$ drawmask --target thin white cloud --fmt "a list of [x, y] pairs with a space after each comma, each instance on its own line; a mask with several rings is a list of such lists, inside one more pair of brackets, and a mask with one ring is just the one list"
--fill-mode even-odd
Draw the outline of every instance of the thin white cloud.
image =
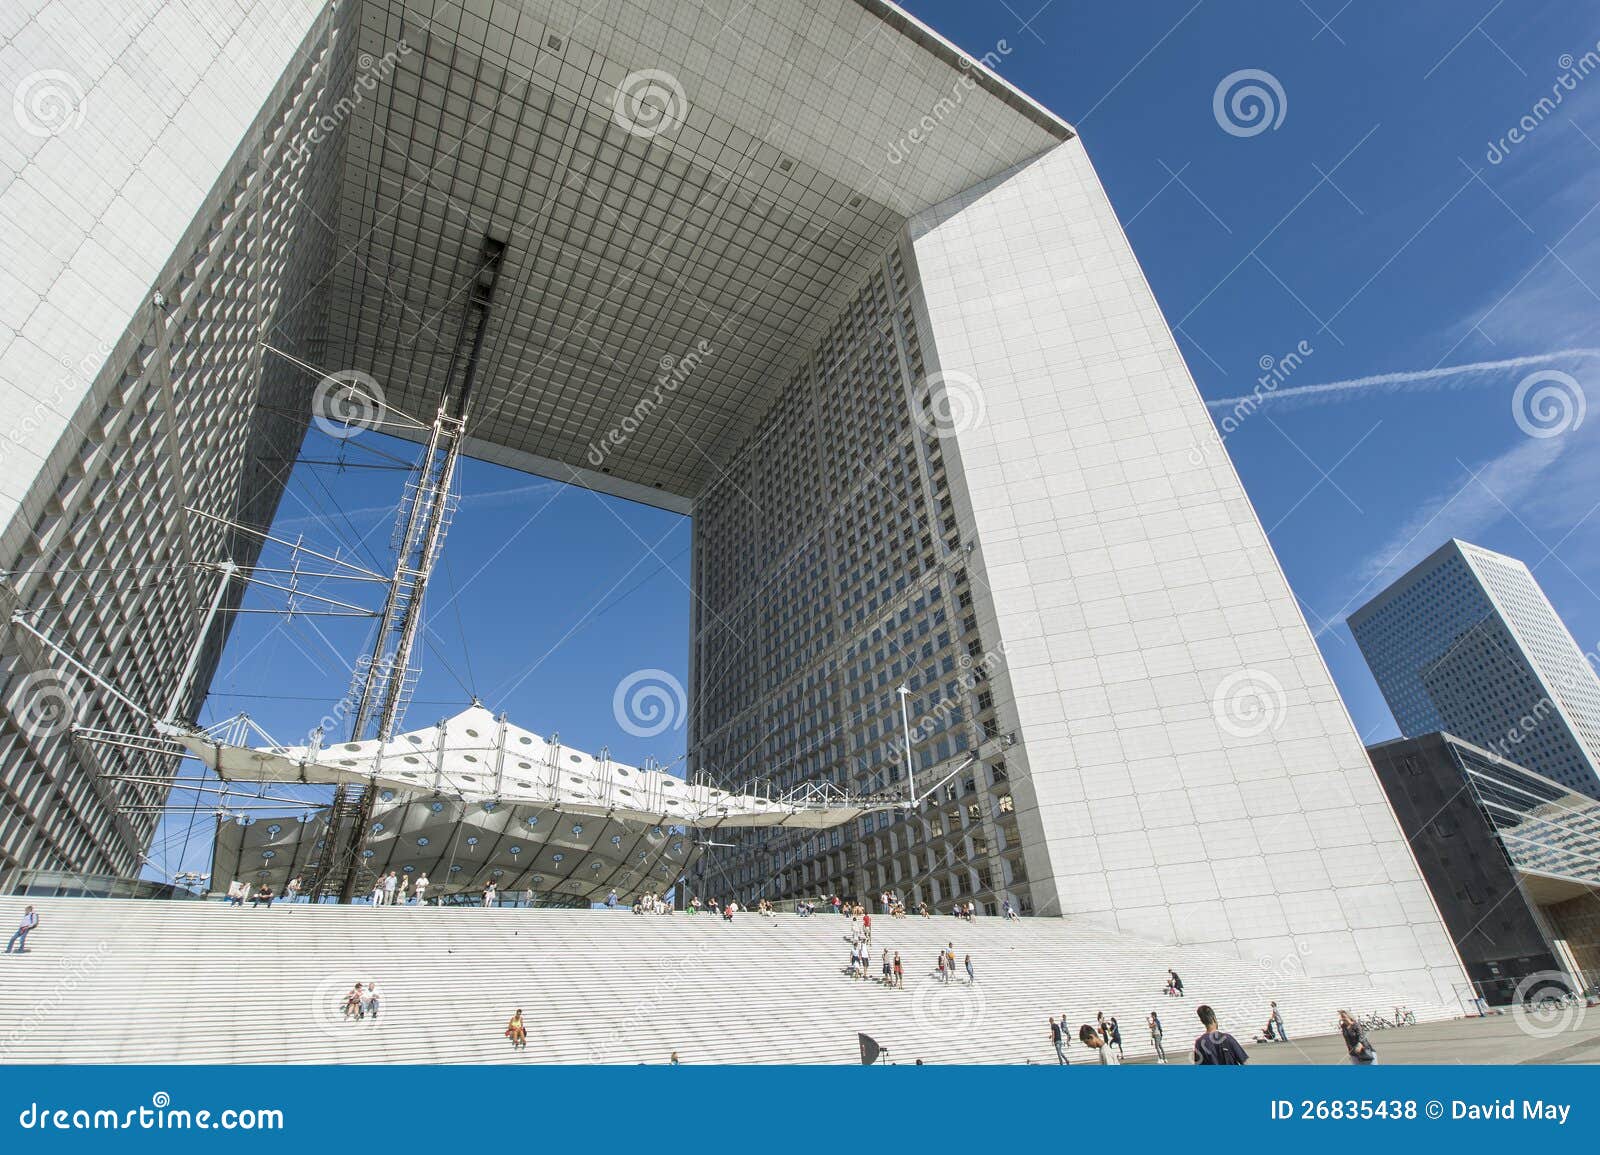
[[1347, 615], [1452, 537], [1469, 541], [1480, 540], [1503, 519], [1514, 517], [1536, 535], [1554, 545], [1597, 498], [1595, 483], [1600, 449], [1594, 426], [1588, 424], [1558, 437], [1520, 439], [1513, 447], [1477, 466], [1462, 470], [1450, 485], [1419, 503], [1413, 515], [1356, 566], [1353, 577], [1360, 585], [1316, 633], [1341, 627]]
[[1600, 357], [1600, 348], [1578, 347], [1505, 359], [1371, 375], [1318, 384], [1294, 387], [1207, 401], [1208, 408], [1229, 409], [1243, 403], [1271, 402], [1276, 408], [1287, 404], [1335, 402], [1374, 391], [1385, 392], [1468, 388], [1505, 383], [1504, 371], [1553, 363], [1570, 363]]

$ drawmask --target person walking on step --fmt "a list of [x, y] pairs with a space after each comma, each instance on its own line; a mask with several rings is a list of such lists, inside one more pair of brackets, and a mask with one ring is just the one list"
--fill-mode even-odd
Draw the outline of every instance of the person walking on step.
[[1102, 1065], [1120, 1065], [1120, 1059], [1092, 1024], [1085, 1023], [1080, 1025], [1079, 1034], [1080, 1042], [1090, 1048], [1097, 1061]]
[[1341, 1034], [1347, 1049], [1348, 1061], [1354, 1065], [1369, 1065], [1377, 1063], [1377, 1056], [1364, 1027], [1346, 1010], [1340, 1010], [1338, 1014]]
[[34, 906], [27, 905], [24, 911], [18, 927], [10, 939], [4, 953], [27, 953], [26, 940], [30, 933], [38, 926], [39, 918]]
[[522, 1009], [518, 1008], [510, 1020], [505, 1032], [505, 1037], [510, 1040], [514, 1051], [524, 1049], [526, 1045], [526, 1030], [524, 1022]]
[[1157, 1063], [1163, 1065], [1167, 1064], [1167, 1059], [1162, 1042], [1164, 1031], [1158, 1015], [1155, 1011], [1150, 1011], [1147, 1023], [1152, 1042], [1157, 1058]]
[[1062, 1025], [1052, 1016], [1049, 1021], [1050, 1039], [1058, 1060], [1058, 1065], [1071, 1065], [1065, 1054], [1065, 1036]]
[[882, 951], [881, 966], [882, 984], [887, 989], [893, 987], [893, 968], [887, 947]]
[[423, 905], [425, 901], [425, 896], [430, 884], [425, 872], [419, 875], [414, 888], [414, 900], [416, 905]]
[[285, 888], [283, 896], [284, 901], [292, 904], [298, 901], [302, 884], [300, 878], [297, 876], [290, 879]]
[[384, 878], [384, 904], [391, 907], [396, 899], [398, 884], [398, 877], [395, 871], [391, 870]]
[[872, 923], [870, 913], [864, 911], [862, 915], [862, 926], [865, 943], [870, 946], [872, 938]]
[[899, 952], [895, 951], [893, 959], [893, 974], [894, 986], [897, 988], [903, 988], [904, 974], [902, 961]]
[[1116, 1048], [1119, 1060], [1125, 1057], [1118, 1019], [1113, 1015], [1107, 1022], [1108, 1037], [1107, 1041]]
[[1269, 1015], [1268, 1024], [1275, 1035], [1277, 1041], [1284, 1042], [1289, 1042], [1282, 1017], [1275, 1000], [1271, 1000], [1269, 1006]]
[[953, 943], [948, 943], [945, 954], [946, 970], [946, 981], [953, 977], [956, 967], [956, 960], [953, 948]]
[[970, 953], [967, 953], [964, 958], [964, 966], [967, 976], [969, 986], [975, 985], [975, 977], [974, 968]]
[[375, 880], [370, 897], [370, 902], [373, 907], [379, 907], [383, 905], [384, 892], [383, 889], [383, 880], [381, 876]]
[[409, 876], [401, 875], [398, 879], [394, 901], [397, 905], [404, 906], [407, 902], [407, 891], [409, 880]]
[[945, 959], [945, 952], [939, 951], [937, 958], [937, 972], [940, 982], [948, 982]]
[[1198, 1065], [1244, 1065], [1249, 1061], [1247, 1053], [1234, 1036], [1219, 1029], [1215, 1013], [1209, 1005], [1203, 1004], [1197, 1008], [1197, 1014], [1205, 1031], [1195, 1039], [1191, 1060]]

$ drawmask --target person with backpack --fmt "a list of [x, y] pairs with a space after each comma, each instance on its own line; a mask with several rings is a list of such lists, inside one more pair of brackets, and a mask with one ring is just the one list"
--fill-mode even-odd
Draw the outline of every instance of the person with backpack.
[[1203, 1004], [1197, 1008], [1197, 1015], [1205, 1030], [1195, 1041], [1191, 1060], [1197, 1065], [1244, 1065], [1249, 1061], [1247, 1053], [1234, 1036], [1219, 1029], [1215, 1013], [1209, 1005]]
[[1340, 1029], [1347, 1049], [1350, 1063], [1356, 1065], [1368, 1065], [1376, 1063], [1377, 1059], [1376, 1053], [1364, 1028], [1347, 1010], [1339, 1010]]
[[29, 934], [38, 926], [39, 918], [34, 906], [27, 905], [17, 930], [10, 939], [4, 953], [23, 953], [27, 953], [26, 941]]

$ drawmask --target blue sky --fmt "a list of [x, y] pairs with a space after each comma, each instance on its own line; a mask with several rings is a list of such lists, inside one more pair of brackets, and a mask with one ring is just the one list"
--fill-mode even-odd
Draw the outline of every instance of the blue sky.
[[[1078, 128], [1204, 396], [1214, 400], [1250, 393], [1266, 359], [1309, 348], [1272, 397], [1227, 435], [1230, 452], [1365, 739], [1392, 736], [1395, 727], [1342, 621], [1349, 612], [1450, 535], [1524, 558], [1586, 650], [1600, 637], [1599, 413], [1555, 436], [1530, 437], [1515, 420], [1514, 393], [1530, 372], [1553, 371], [1573, 402], [1594, 399], [1600, 323], [1600, 74], [1577, 76], [1600, 38], [1600, 7], [1556, 3], [1185, 0], [1116, 5], [1018, 0], [912, 0], [910, 10], [977, 57], [1006, 42], [997, 70]], [[690, 527], [683, 518], [473, 462], [463, 471], [463, 500], [429, 606], [430, 645], [409, 723], [422, 724], [452, 711], [473, 692], [529, 727], [626, 760], [683, 755], [685, 729], [637, 739], [616, 725], [611, 693], [625, 674], [649, 666], [686, 677]], [[281, 740], [297, 740], [346, 689], [348, 658], [364, 649], [362, 622], [244, 617], [230, 643], [205, 712], [210, 721], [245, 708]], [[323, 546], [363, 539], [383, 567], [400, 473], [302, 465], [291, 480], [277, 531]], [[1213, 108], [1219, 82], [1242, 69], [1267, 73], [1282, 93], [1275, 127], [1247, 136], [1225, 131]], [[336, 458], [339, 444], [313, 432], [306, 456]], [[349, 463], [383, 462], [354, 444], [342, 450]], [[1521, 142], [1506, 141], [1523, 117], [1535, 118]], [[1534, 111], [1559, 88], [1560, 106]]]

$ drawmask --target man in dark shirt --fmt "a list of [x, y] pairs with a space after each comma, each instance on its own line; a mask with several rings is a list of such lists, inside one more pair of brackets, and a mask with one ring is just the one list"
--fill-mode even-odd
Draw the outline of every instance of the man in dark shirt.
[[1205, 1030], [1195, 1041], [1192, 1056], [1193, 1062], [1198, 1065], [1243, 1065], [1248, 1062], [1248, 1056], [1241, 1045], [1234, 1036], [1219, 1029], [1214, 1011], [1209, 1005], [1203, 1004], [1197, 1008], [1197, 1014]]

